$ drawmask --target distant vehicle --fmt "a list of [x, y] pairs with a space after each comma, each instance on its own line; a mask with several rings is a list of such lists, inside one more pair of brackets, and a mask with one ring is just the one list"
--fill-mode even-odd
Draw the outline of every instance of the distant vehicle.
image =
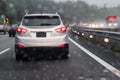
[[106, 19], [106, 23], [108, 27], [112, 29], [116, 29], [120, 28], [120, 21], [117, 16], [108, 16]]
[[6, 34], [6, 27], [4, 23], [0, 22], [0, 32], [3, 32], [3, 34]]
[[[47, 54], [49, 55], [48, 56], [55, 55], [53, 56], [57, 56], [63, 58], [68, 58], [69, 48], [68, 40], [67, 35], [67, 27], [63, 25], [63, 23], [59, 15], [57, 14], [27, 14], [27, 16], [26, 14], [22, 20], [21, 24], [19, 26], [16, 31], [17, 33], [16, 32], [15, 43], [15, 54], [16, 60], [20, 60], [25, 57], [28, 57], [36, 53], [32, 53], [38, 49], [40, 50], [39, 54], [40, 54], [45, 51], [51, 52]], [[48, 53], [44, 53], [45, 55]]]
[[9, 37], [17, 35], [16, 34], [16, 30], [18, 26], [18, 24], [12, 24], [8, 29], [8, 31]]

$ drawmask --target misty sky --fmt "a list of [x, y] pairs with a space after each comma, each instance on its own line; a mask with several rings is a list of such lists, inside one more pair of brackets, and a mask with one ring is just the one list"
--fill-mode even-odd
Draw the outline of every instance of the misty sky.
[[[107, 7], [114, 7], [120, 5], [120, 0], [81, 0], [87, 2], [89, 4], [94, 4], [100, 6], [98, 7], [102, 7], [105, 3]], [[66, 1], [64, 0], [54, 0], [57, 1]], [[72, 1], [73, 1], [74, 0], [72, 0]]]
[[112, 7], [120, 5], [120, 0], [82, 0], [85, 1], [90, 4], [95, 4], [99, 6], [103, 6], [105, 3], [107, 6], [108, 7]]

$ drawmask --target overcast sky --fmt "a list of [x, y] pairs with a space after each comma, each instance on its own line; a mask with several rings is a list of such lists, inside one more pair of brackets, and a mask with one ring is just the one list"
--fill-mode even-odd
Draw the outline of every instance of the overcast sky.
[[99, 6], [103, 6], [105, 3], [108, 7], [112, 7], [120, 5], [120, 0], [82, 0], [85, 1], [90, 4], [95, 4]]
[[[107, 7], [114, 7], [120, 5], [120, 0], [81, 0], [87, 2], [89, 4], [94, 4], [100, 6], [98, 7], [102, 7], [105, 3]], [[58, 1], [66, 1], [64, 0], [55, 0]], [[72, 0], [72, 1], [73, 1], [74, 0]]]

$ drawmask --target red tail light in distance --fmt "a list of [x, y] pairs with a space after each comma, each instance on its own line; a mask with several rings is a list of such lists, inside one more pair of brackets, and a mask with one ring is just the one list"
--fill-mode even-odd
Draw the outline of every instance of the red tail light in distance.
[[10, 28], [9, 26], [9, 30], [12, 30], [11, 26]]

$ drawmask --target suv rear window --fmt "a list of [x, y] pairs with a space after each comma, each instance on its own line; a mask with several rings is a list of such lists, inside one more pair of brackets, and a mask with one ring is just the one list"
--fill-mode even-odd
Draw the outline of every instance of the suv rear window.
[[25, 26], [53, 26], [60, 25], [60, 20], [58, 16], [25, 16], [23, 20], [23, 23], [21, 23]]

